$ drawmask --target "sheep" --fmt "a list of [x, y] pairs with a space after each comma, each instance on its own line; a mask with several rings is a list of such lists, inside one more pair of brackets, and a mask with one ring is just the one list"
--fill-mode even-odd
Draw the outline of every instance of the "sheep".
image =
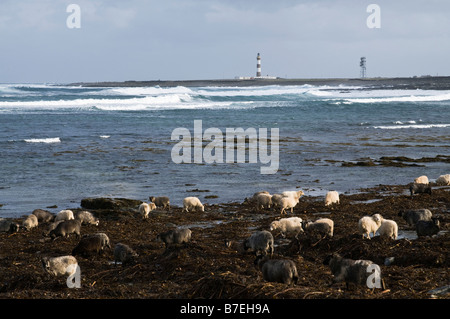
[[88, 256], [94, 253], [98, 254], [102, 252], [107, 248], [111, 248], [109, 243], [109, 239], [107, 235], [103, 233], [99, 233], [93, 234], [83, 236], [80, 241], [77, 245], [72, 251], [72, 256], [81, 255]]
[[283, 205], [282, 200], [283, 199], [281, 198], [286, 197], [281, 194], [273, 194], [271, 198], [272, 202], [272, 207], [275, 208], [281, 208]]
[[285, 259], [269, 259], [266, 257], [258, 256], [255, 262], [261, 271], [263, 276], [263, 279], [270, 282], [276, 282], [283, 283], [288, 285], [292, 285], [298, 283], [298, 274], [296, 265], [293, 260]]
[[336, 191], [328, 191], [325, 197], [325, 206], [328, 206], [335, 203], [338, 204], [340, 203], [339, 197], [339, 193]]
[[61, 221], [57, 221], [52, 223], [48, 225], [47, 229], [43, 233], [44, 236], [49, 236], [50, 232], [56, 228], [60, 223], [64, 222], [64, 220], [59, 220]]
[[77, 260], [74, 256], [66, 255], [68, 256], [52, 257], [43, 257], [41, 260], [42, 266], [45, 272], [51, 275], [56, 276], [71, 276], [75, 274], [78, 264]]
[[122, 243], [118, 243], [115, 245], [114, 252], [114, 257], [115, 265], [117, 265], [117, 262], [121, 262], [122, 264], [123, 265], [127, 263], [132, 262], [138, 255], [134, 250], [127, 245]]
[[282, 215], [284, 214], [282, 213], [287, 214], [285, 210], [290, 208], [291, 212], [292, 215], [293, 211], [293, 208], [297, 205], [299, 201], [298, 198], [297, 198], [293, 196], [284, 196], [280, 198], [280, 203], [278, 207], [281, 207], [281, 211], [280, 214]]
[[70, 234], [75, 233], [78, 239], [82, 236], [80, 235], [81, 223], [77, 220], [65, 220], [57, 225], [55, 229], [51, 230], [49, 233], [50, 237], [54, 240], [58, 237], [60, 236], [65, 237], [67, 238]]
[[153, 203], [142, 203], [139, 207], [139, 211], [143, 218], [144, 219], [148, 219], [149, 215], [149, 214], [152, 210], [156, 209], [156, 205]]
[[187, 197], [183, 199], [183, 208], [182, 212], [188, 212], [193, 210], [196, 211], [201, 210], [199, 211], [204, 212], [204, 206], [197, 197]]
[[326, 257], [323, 263], [329, 266], [333, 276], [333, 280], [332, 284], [344, 281], [348, 290], [350, 282], [356, 285], [363, 285], [367, 283], [367, 279], [371, 273], [367, 272], [367, 268], [374, 263], [369, 260], [356, 260], [348, 259], [341, 257], [339, 254], [335, 253]]
[[0, 232], [15, 233], [19, 231], [20, 227], [20, 225], [10, 219], [6, 219], [0, 218]]
[[54, 220], [56, 223], [56, 221], [65, 220], [72, 220], [74, 219], [74, 215], [72, 210], [60, 210], [62, 211], [58, 212]]
[[396, 240], [398, 235], [398, 226], [396, 222], [392, 220], [384, 219], [383, 220], [378, 230], [379, 235], [384, 238], [390, 238], [394, 240]]
[[256, 209], [262, 210], [263, 209], [270, 209], [270, 208], [272, 204], [272, 197], [270, 194], [266, 194], [262, 193], [261, 194], [257, 194], [254, 198], [253, 196], [253, 201], [256, 207]]
[[158, 234], [157, 238], [157, 241], [161, 241], [165, 243], [166, 249], [169, 245], [173, 244], [177, 244], [188, 243], [191, 239], [192, 232], [190, 229], [186, 228], [178, 228], [180, 229], [171, 230]]
[[370, 233], [373, 233], [374, 236], [376, 232], [380, 226], [383, 220], [383, 218], [380, 214], [376, 214], [372, 216], [365, 216], [360, 219], [358, 223], [360, 234], [362, 234], [362, 236], [363, 240], [364, 239], [366, 235], [369, 240], [370, 238]]
[[302, 225], [302, 219], [299, 217], [291, 217], [289, 218], [281, 218], [283, 219], [273, 221], [270, 225], [270, 231], [272, 232], [276, 230], [279, 230], [283, 236], [287, 233], [294, 233], [294, 235], [298, 235], [298, 233], [303, 232]]
[[38, 218], [38, 222], [48, 223], [53, 221], [55, 219], [55, 215], [46, 210], [39, 209], [35, 209], [32, 213], [34, 215]]
[[22, 222], [22, 227], [26, 230], [28, 231], [33, 228], [38, 226], [38, 221], [37, 217], [33, 214], [29, 214], [26, 219]]
[[435, 235], [439, 232], [440, 228], [439, 220], [435, 217], [431, 219], [433, 220], [427, 221], [421, 220], [417, 222], [416, 227], [416, 232], [418, 237], [425, 236], [431, 236]]
[[243, 245], [244, 251], [251, 249], [256, 255], [261, 254], [266, 256], [268, 252], [272, 257], [274, 249], [274, 242], [273, 235], [268, 231], [262, 230], [264, 231], [258, 231], [252, 234], [251, 236], [244, 240]]
[[422, 220], [426, 221], [430, 221], [432, 218], [432, 214], [430, 210], [426, 209], [416, 209], [418, 210], [414, 210], [402, 211], [397, 214], [402, 217], [410, 226], [414, 226], [414, 228], [418, 221]]
[[440, 186], [449, 186], [450, 184], [450, 174], [445, 174], [447, 175], [442, 175], [437, 178], [436, 180], [436, 184]]
[[414, 183], [423, 184], [429, 184], [429, 180], [427, 176], [423, 175], [414, 179]]
[[79, 211], [73, 214], [75, 219], [80, 221], [81, 224], [93, 225], [98, 226], [99, 224], [99, 219], [95, 217], [94, 216], [91, 212], [87, 211]]
[[413, 196], [414, 194], [425, 193], [426, 193], [430, 195], [432, 194], [432, 190], [431, 185], [422, 183], [413, 183], [410, 187], [410, 195]]
[[290, 196], [296, 198], [298, 201], [299, 199], [303, 194], [304, 196], [304, 192], [300, 190], [298, 191], [286, 191], [282, 192], [281, 196], [282, 195], [288, 197]]
[[170, 208], [170, 202], [169, 197], [164, 196], [160, 197], [156, 197], [153, 196], [149, 197], [149, 200], [155, 204], [157, 208], [158, 207], [162, 207], [164, 209], [168, 208], [169, 210]]
[[321, 236], [323, 237], [330, 236], [328, 237], [333, 237], [334, 229], [334, 221], [328, 218], [321, 218], [313, 222], [308, 222], [303, 224], [303, 228], [306, 233], [310, 234], [317, 233]]

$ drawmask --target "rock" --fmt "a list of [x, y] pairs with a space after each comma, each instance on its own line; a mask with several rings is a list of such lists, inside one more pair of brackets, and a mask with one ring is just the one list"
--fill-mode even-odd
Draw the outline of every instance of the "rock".
[[128, 199], [122, 198], [87, 198], [81, 200], [81, 206], [85, 209], [93, 209], [91, 210], [100, 209], [119, 210], [134, 209], [143, 202], [139, 200]]
[[446, 285], [448, 286], [445, 286], [433, 289], [433, 290], [428, 291], [428, 294], [431, 294], [433, 296], [445, 296], [449, 294], [450, 292], [450, 285]]

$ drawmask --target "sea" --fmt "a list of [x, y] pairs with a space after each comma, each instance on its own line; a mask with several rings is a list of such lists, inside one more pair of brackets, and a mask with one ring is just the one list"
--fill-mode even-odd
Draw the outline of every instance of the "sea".
[[[148, 201], [149, 196], [170, 196], [172, 206], [182, 206], [183, 197], [197, 196], [206, 204], [240, 202], [260, 190], [278, 193], [287, 190], [303, 190], [306, 196], [323, 196], [329, 189], [348, 194], [379, 185], [407, 184], [424, 174], [432, 181], [441, 175], [450, 173], [450, 164], [438, 156], [450, 156], [450, 90], [412, 90], [347, 86], [315, 86], [311, 85], [228, 87], [87, 87], [51, 84], [0, 84], [0, 217], [22, 217], [39, 208], [57, 212], [63, 209], [80, 207], [81, 199], [89, 197], [119, 197]], [[238, 139], [230, 138], [230, 146], [236, 153], [236, 157], [225, 155], [227, 129], [258, 132], [258, 144], [244, 144], [246, 160], [237, 161]], [[383, 157], [401, 157], [412, 160], [401, 167], [390, 165], [380, 165]], [[269, 166], [267, 155], [276, 171], [271, 174], [263, 174], [261, 168]], [[175, 157], [181, 154], [189, 156], [188, 149], [192, 160], [178, 163]], [[345, 163], [371, 162], [376, 165], [345, 165]], [[250, 162], [250, 151], [258, 153], [258, 160]], [[206, 161], [202, 155], [216, 155], [214, 162]], [[195, 123], [201, 123], [201, 132], [194, 134]], [[200, 138], [200, 148], [193, 143], [195, 137]], [[438, 159], [430, 161], [413, 161], [424, 158]], [[266, 141], [267, 149], [263, 148], [262, 141]], [[201, 156], [194, 161], [194, 153]]]

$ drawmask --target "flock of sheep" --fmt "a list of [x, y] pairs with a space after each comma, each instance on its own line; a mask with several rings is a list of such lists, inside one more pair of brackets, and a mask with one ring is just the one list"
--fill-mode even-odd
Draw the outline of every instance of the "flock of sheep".
[[[74, 212], [70, 210], [62, 210], [56, 216], [45, 210], [37, 209], [23, 220], [22, 225], [18, 224], [11, 219], [0, 218], [0, 232], [16, 232], [20, 229], [30, 230], [40, 223], [48, 223], [48, 227], [44, 234], [52, 240], [74, 234], [80, 240], [71, 255], [55, 257], [43, 257], [41, 261], [44, 271], [55, 276], [73, 276], [78, 265], [75, 256], [102, 252], [107, 248], [111, 249], [109, 237], [104, 233], [97, 233], [81, 236], [80, 230], [82, 224], [99, 225], [99, 219], [87, 211]], [[334, 221], [328, 218], [320, 218], [314, 221], [305, 222], [299, 217], [287, 217], [272, 221], [269, 230], [256, 231], [241, 243], [227, 241], [227, 246], [236, 245], [235, 249], [252, 250], [256, 256], [255, 263], [261, 271], [264, 280], [289, 284], [297, 283], [298, 277], [297, 268], [293, 261], [285, 258], [281, 259], [272, 259], [274, 248], [274, 238], [272, 233], [279, 232], [284, 236], [296, 236], [301, 233], [310, 234], [319, 234], [322, 238], [333, 237], [334, 227]], [[366, 271], [367, 267], [374, 263], [366, 260], [354, 260], [343, 258], [337, 254], [333, 254], [324, 259], [324, 264], [329, 265], [335, 282], [342, 281], [359, 285], [365, 283], [369, 275]], [[281, 215], [286, 214], [286, 210], [290, 209], [291, 213], [304, 193], [300, 191], [289, 191], [272, 195], [265, 191], [255, 193], [251, 198], [245, 198], [244, 203], [253, 205], [257, 210], [264, 209], [274, 209], [279, 210]], [[358, 223], [358, 229], [363, 239], [368, 238], [378, 232], [380, 236], [395, 239], [398, 235], [398, 226], [395, 221], [383, 218], [379, 213], [372, 216], [363, 216]], [[432, 236], [439, 232], [439, 222], [428, 209], [418, 209], [399, 213], [409, 225], [416, 227], [417, 236]], [[173, 244], [182, 244], [190, 241], [192, 234], [190, 229], [182, 227], [158, 234], [157, 239], [165, 243], [166, 247]], [[143, 219], [149, 218], [149, 213], [158, 207], [165, 209], [170, 209], [170, 201], [168, 197], [150, 197], [151, 202], [139, 205], [139, 211]], [[138, 256], [134, 250], [125, 244], [119, 243], [114, 246], [114, 261], [125, 264]], [[183, 212], [205, 211], [205, 207], [197, 197], [186, 197], [183, 201]], [[411, 188], [411, 195], [422, 190], [431, 191], [427, 176], [421, 176], [415, 180]], [[324, 205], [339, 204], [339, 194], [335, 191], [326, 193]], [[450, 185], [450, 174], [439, 177], [435, 182], [439, 185]]]

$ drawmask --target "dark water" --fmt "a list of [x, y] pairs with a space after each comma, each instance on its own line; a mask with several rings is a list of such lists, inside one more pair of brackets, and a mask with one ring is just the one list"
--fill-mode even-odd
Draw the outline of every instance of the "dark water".
[[[381, 184], [407, 184], [419, 175], [426, 175], [432, 180], [450, 171], [449, 164], [441, 161], [420, 163], [426, 167], [393, 167], [385, 166], [363, 167], [343, 167], [342, 162], [380, 159], [384, 156], [404, 156], [416, 159], [450, 154], [450, 95], [449, 91], [363, 90], [353, 87], [272, 86], [268, 87], [228, 88], [203, 87], [199, 88], [88, 88], [39, 85], [0, 85], [0, 205], [0, 216], [19, 216], [30, 213], [33, 209], [56, 205], [55, 212], [68, 207], [77, 207], [83, 197], [103, 196], [124, 197], [147, 200], [150, 195], [170, 195], [172, 205], [181, 206], [182, 199], [187, 196], [198, 196], [206, 203], [239, 201], [259, 190], [275, 192], [300, 188], [308, 195], [320, 195], [331, 189], [344, 192]], [[279, 166], [276, 174], [261, 174], [260, 168], [265, 166], [258, 157], [257, 163], [191, 163], [175, 164], [171, 155], [172, 149], [180, 140], [171, 140], [172, 132], [177, 128], [185, 128], [194, 135], [194, 120], [202, 120], [202, 131], [215, 127], [225, 134], [227, 128], [266, 129], [270, 138], [270, 128], [279, 128]], [[213, 195], [218, 198], [204, 198]]]

